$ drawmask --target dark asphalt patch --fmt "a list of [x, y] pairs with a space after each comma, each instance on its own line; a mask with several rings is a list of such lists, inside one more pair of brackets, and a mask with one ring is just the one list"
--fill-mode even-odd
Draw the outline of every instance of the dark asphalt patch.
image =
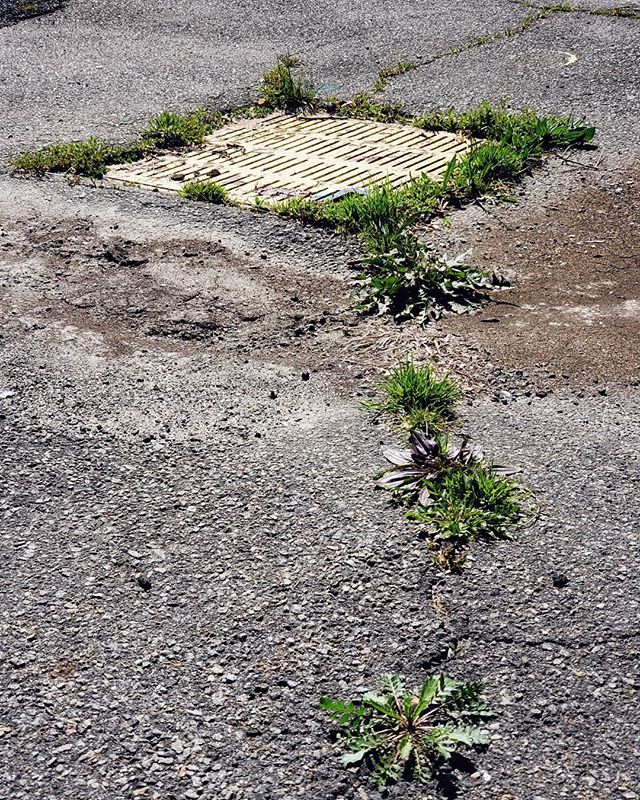
[[0, 0], [0, 27], [11, 25], [25, 20], [46, 15], [64, 7], [68, 0]]

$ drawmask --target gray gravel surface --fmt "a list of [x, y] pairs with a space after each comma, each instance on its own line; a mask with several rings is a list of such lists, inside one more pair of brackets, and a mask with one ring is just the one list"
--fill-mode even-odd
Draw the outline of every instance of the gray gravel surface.
[[[363, 798], [380, 796], [370, 783], [340, 769], [317, 703], [323, 693], [348, 695], [373, 686], [382, 672], [397, 671], [414, 683], [441, 666], [457, 676], [483, 678], [500, 715], [492, 726], [493, 745], [461, 780], [464, 797], [491, 800], [638, 798], [638, 685], [638, 482], [637, 351], [617, 385], [552, 386], [545, 364], [521, 359], [493, 370], [469, 328], [453, 337], [446, 323], [434, 333], [357, 318], [349, 308], [348, 281], [353, 242], [237, 209], [205, 208], [149, 194], [12, 178], [0, 176], [0, 532], [3, 544], [0, 613], [2, 798], [138, 798]], [[0, 153], [5, 156], [53, 140], [98, 134], [126, 140], [163, 106], [228, 105], [249, 98], [257, 77], [280, 51], [300, 52], [323, 89], [347, 94], [370, 85], [379, 67], [404, 59], [428, 60], [475, 37], [514, 25], [526, 12], [515, 3], [347, 4], [202, 3], [72, 2], [62, 10], [0, 29]], [[638, 149], [638, 22], [579, 14], [553, 16], [518, 36], [440, 59], [391, 83], [388, 92], [414, 107], [471, 103], [507, 94], [536, 108], [581, 113], [599, 125], [600, 149], [542, 171], [526, 187], [527, 202], [491, 225], [506, 236], [557, 201], [571, 209], [586, 182], [614, 194], [630, 174]], [[424, 357], [436, 347], [471, 390], [463, 423], [498, 461], [518, 465], [542, 504], [541, 518], [511, 543], [475, 548], [467, 572], [443, 579], [435, 573], [414, 530], [372, 485], [390, 431], [373, 425], [358, 408], [381, 368], [409, 349]], [[482, 210], [473, 209], [440, 238], [467, 247], [483, 239]], [[640, 300], [630, 279], [622, 297], [631, 329]], [[556, 268], [562, 236], [554, 231], [554, 249], [535, 254], [548, 271]], [[425, 799], [434, 793], [401, 784], [394, 796]], [[512, 263], [513, 279], [527, 282], [527, 254]], [[613, 205], [602, 204], [603, 226], [620, 224]], [[639, 268], [632, 250], [615, 256], [629, 269]]]

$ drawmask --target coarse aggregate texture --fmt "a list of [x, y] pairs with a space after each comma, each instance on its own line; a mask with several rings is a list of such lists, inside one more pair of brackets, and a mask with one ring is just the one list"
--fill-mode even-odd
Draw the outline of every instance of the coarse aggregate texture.
[[[232, 208], [213, 208], [147, 193], [0, 176], [0, 531], [4, 556], [0, 584], [2, 799], [224, 798], [228, 800], [378, 798], [381, 794], [360, 776], [342, 771], [317, 701], [322, 694], [348, 696], [375, 686], [382, 672], [400, 672], [415, 686], [433, 669], [487, 681], [488, 697], [501, 713], [492, 724], [493, 744], [461, 778], [462, 797], [486, 800], [639, 798], [639, 652], [637, 631], [639, 475], [637, 272], [638, 39], [640, 22], [582, 14], [555, 14], [519, 35], [445, 56], [473, 38], [512, 26], [528, 12], [512, 2], [414, 3], [305, 4], [239, 3], [70, 2], [62, 9], [0, 28], [0, 155], [90, 134], [130, 140], [161, 107], [228, 106], [251, 98], [258, 75], [286, 50], [299, 53], [323, 90], [347, 95], [371, 85], [380, 66], [415, 59], [425, 65], [390, 82], [386, 92], [416, 110], [510, 96], [541, 111], [578, 113], [597, 125], [599, 149], [550, 160], [522, 187], [519, 206], [478, 205], [452, 215], [452, 228], [426, 234], [454, 252], [472, 247], [482, 265], [507, 270], [515, 286], [474, 317], [446, 320], [428, 331], [355, 316], [348, 295], [355, 242], [297, 224]], [[540, 502], [540, 518], [511, 542], [476, 546], [462, 576], [442, 576], [430, 565], [424, 541], [371, 481], [383, 463], [379, 447], [396, 437], [358, 408], [384, 368], [411, 350], [419, 359], [437, 351], [469, 391], [461, 423], [497, 462], [516, 465]], [[559, 309], [582, 309], [556, 338], [548, 298]], [[434, 793], [401, 783], [392, 795], [425, 799]]]

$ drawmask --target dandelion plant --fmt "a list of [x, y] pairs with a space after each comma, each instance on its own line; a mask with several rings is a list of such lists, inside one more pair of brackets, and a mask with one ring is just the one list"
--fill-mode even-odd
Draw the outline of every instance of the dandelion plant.
[[477, 725], [493, 714], [482, 698], [483, 686], [479, 683], [463, 683], [444, 675], [434, 675], [426, 679], [416, 694], [407, 690], [399, 677], [385, 676], [382, 680], [382, 693], [366, 693], [361, 700], [351, 702], [322, 698], [321, 705], [341, 728], [341, 741], [348, 752], [342, 758], [343, 766], [365, 765], [371, 769], [374, 780], [381, 786], [397, 781], [403, 777], [425, 783], [438, 775], [442, 768], [448, 765], [454, 753], [488, 744], [490, 739]]

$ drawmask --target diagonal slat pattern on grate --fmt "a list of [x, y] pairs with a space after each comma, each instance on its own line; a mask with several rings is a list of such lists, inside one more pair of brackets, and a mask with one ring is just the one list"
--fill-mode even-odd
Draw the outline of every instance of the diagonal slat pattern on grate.
[[253, 203], [258, 198], [277, 200], [297, 196], [322, 198], [353, 189], [360, 190], [386, 180], [397, 187], [424, 173], [436, 179], [442, 176], [453, 157], [463, 155], [473, 144], [472, 140], [453, 133], [426, 131], [398, 124], [329, 117], [279, 116], [258, 120], [245, 120], [219, 130], [207, 137], [204, 145], [192, 151], [172, 152], [129, 164], [115, 165], [108, 170], [106, 177], [112, 181], [176, 193], [185, 182], [211, 180], [225, 187], [231, 198], [242, 203]]

